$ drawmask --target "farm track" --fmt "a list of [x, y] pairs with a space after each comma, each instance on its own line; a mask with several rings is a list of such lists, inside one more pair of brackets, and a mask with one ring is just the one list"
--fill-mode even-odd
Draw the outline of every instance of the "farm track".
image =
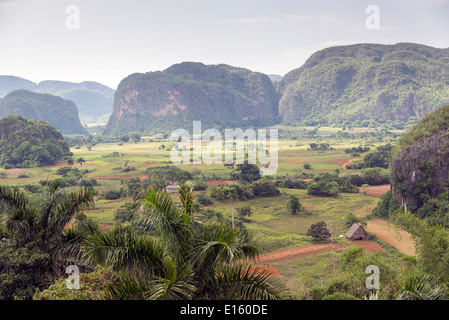
[[342, 244], [312, 244], [301, 247], [295, 248], [274, 252], [261, 255], [257, 260], [257, 264], [266, 264], [271, 263], [291, 260], [302, 257], [312, 255], [320, 254], [322, 253], [342, 249], [348, 245]]

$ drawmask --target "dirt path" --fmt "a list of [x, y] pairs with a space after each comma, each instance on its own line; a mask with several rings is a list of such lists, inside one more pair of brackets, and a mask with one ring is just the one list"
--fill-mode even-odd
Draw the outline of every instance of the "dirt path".
[[101, 179], [120, 180], [127, 180], [138, 177], [139, 178], [143, 180], [146, 179], [148, 179], [148, 176], [144, 174], [123, 174], [125, 175], [107, 176], [97, 176], [92, 178], [97, 179]]
[[415, 244], [410, 234], [403, 230], [398, 229], [393, 225], [384, 220], [379, 219], [375, 219], [367, 222], [366, 231], [375, 235], [380, 239], [392, 245], [399, 251], [407, 255], [416, 255], [416, 251]]
[[231, 185], [238, 184], [238, 181], [234, 181], [228, 180], [230, 181], [221, 180], [218, 180], [214, 181], [206, 181], [206, 184], [207, 186], [212, 185], [216, 185], [214, 186], [223, 184], [226, 185]]
[[359, 187], [359, 192], [361, 193], [366, 192], [367, 195], [376, 196], [381, 196], [388, 192], [390, 190], [391, 186], [389, 184], [387, 185], [381, 185], [365, 187]]
[[6, 169], [8, 175], [16, 175], [26, 172], [23, 169], [15, 168], [11, 169]]
[[348, 165], [352, 163], [354, 161], [352, 159], [348, 161], [343, 164], [342, 167], [343, 170], [347, 170], [346, 167]]
[[347, 245], [341, 244], [313, 244], [301, 247], [284, 250], [261, 255], [257, 261], [258, 264], [266, 264], [276, 262], [292, 260], [300, 257], [318, 254], [334, 250], [339, 250]]

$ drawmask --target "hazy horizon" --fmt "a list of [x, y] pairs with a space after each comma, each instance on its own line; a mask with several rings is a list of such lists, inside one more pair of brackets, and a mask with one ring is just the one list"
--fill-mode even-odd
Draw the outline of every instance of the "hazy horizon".
[[[449, 48], [449, 20], [449, 0], [369, 1], [354, 0], [339, 2], [324, 0], [312, 2], [281, 0], [213, 1], [199, 0], [185, 1], [175, 0], [167, 1], [157, 0], [145, 2], [134, 0], [129, 1], [47, 0], [0, 0], [0, 74], [18, 76], [37, 83], [46, 80], [53, 80], [74, 82], [95, 81], [115, 89], [121, 80], [131, 74], [163, 70], [174, 64], [186, 61], [201, 62], [207, 64], [226, 64], [268, 74], [284, 75], [288, 72], [301, 66], [314, 52], [331, 46], [364, 43], [394, 44], [401, 42], [412, 42], [439, 48]], [[370, 14], [365, 11], [370, 4], [379, 7], [379, 29], [367, 29], [366, 21]], [[79, 11], [75, 21], [71, 5]]]

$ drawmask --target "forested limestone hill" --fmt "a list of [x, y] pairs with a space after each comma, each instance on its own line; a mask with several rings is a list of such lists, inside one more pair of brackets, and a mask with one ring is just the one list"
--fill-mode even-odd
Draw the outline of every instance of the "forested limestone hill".
[[192, 121], [199, 120], [206, 127], [222, 128], [227, 127], [242, 127], [271, 125], [278, 122], [278, 98], [270, 78], [264, 74], [226, 65], [205, 65], [201, 63], [186, 62], [174, 65], [163, 71], [133, 74], [122, 80], [118, 87], [115, 97], [113, 113], [107, 125], [105, 134], [137, 131], [172, 130], [178, 128], [192, 128]]
[[312, 55], [303, 66], [286, 74], [278, 85], [278, 93], [283, 96], [278, 107], [284, 123], [317, 125], [318, 124], [335, 124], [340, 125], [346, 121], [351, 122], [358, 120], [397, 120], [406, 121], [412, 116], [421, 118], [430, 111], [434, 111], [449, 102], [449, 49], [439, 49], [413, 43], [401, 43], [393, 45], [360, 44], [327, 48]]

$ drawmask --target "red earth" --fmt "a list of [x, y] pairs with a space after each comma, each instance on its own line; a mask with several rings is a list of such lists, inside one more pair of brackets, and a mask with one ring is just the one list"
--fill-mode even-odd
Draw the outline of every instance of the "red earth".
[[102, 176], [92, 177], [95, 179], [103, 179], [120, 180], [122, 179], [126, 180], [131, 179], [137, 177], [141, 179], [147, 179], [148, 177], [147, 175], [143, 174], [125, 174], [125, 175], [107, 176]]
[[347, 245], [343, 244], [312, 244], [301, 247], [284, 250], [261, 255], [257, 260], [258, 263], [263, 264], [291, 260], [305, 256], [313, 255], [344, 248]]
[[387, 250], [375, 242], [371, 241], [364, 241], [358, 240], [360, 241], [350, 241], [350, 243], [354, 245], [363, 247], [367, 252], [383, 252]]
[[217, 185], [224, 184], [229, 185], [238, 184], [238, 181], [229, 181], [221, 180], [217, 180], [215, 181], [208, 181], [207, 180], [206, 185], [210, 186], [208, 185]]
[[366, 192], [367, 195], [376, 196], [381, 196], [388, 192], [390, 189], [390, 185], [376, 185], [378, 186], [360, 187], [359, 188], [359, 192], [361, 193]]

